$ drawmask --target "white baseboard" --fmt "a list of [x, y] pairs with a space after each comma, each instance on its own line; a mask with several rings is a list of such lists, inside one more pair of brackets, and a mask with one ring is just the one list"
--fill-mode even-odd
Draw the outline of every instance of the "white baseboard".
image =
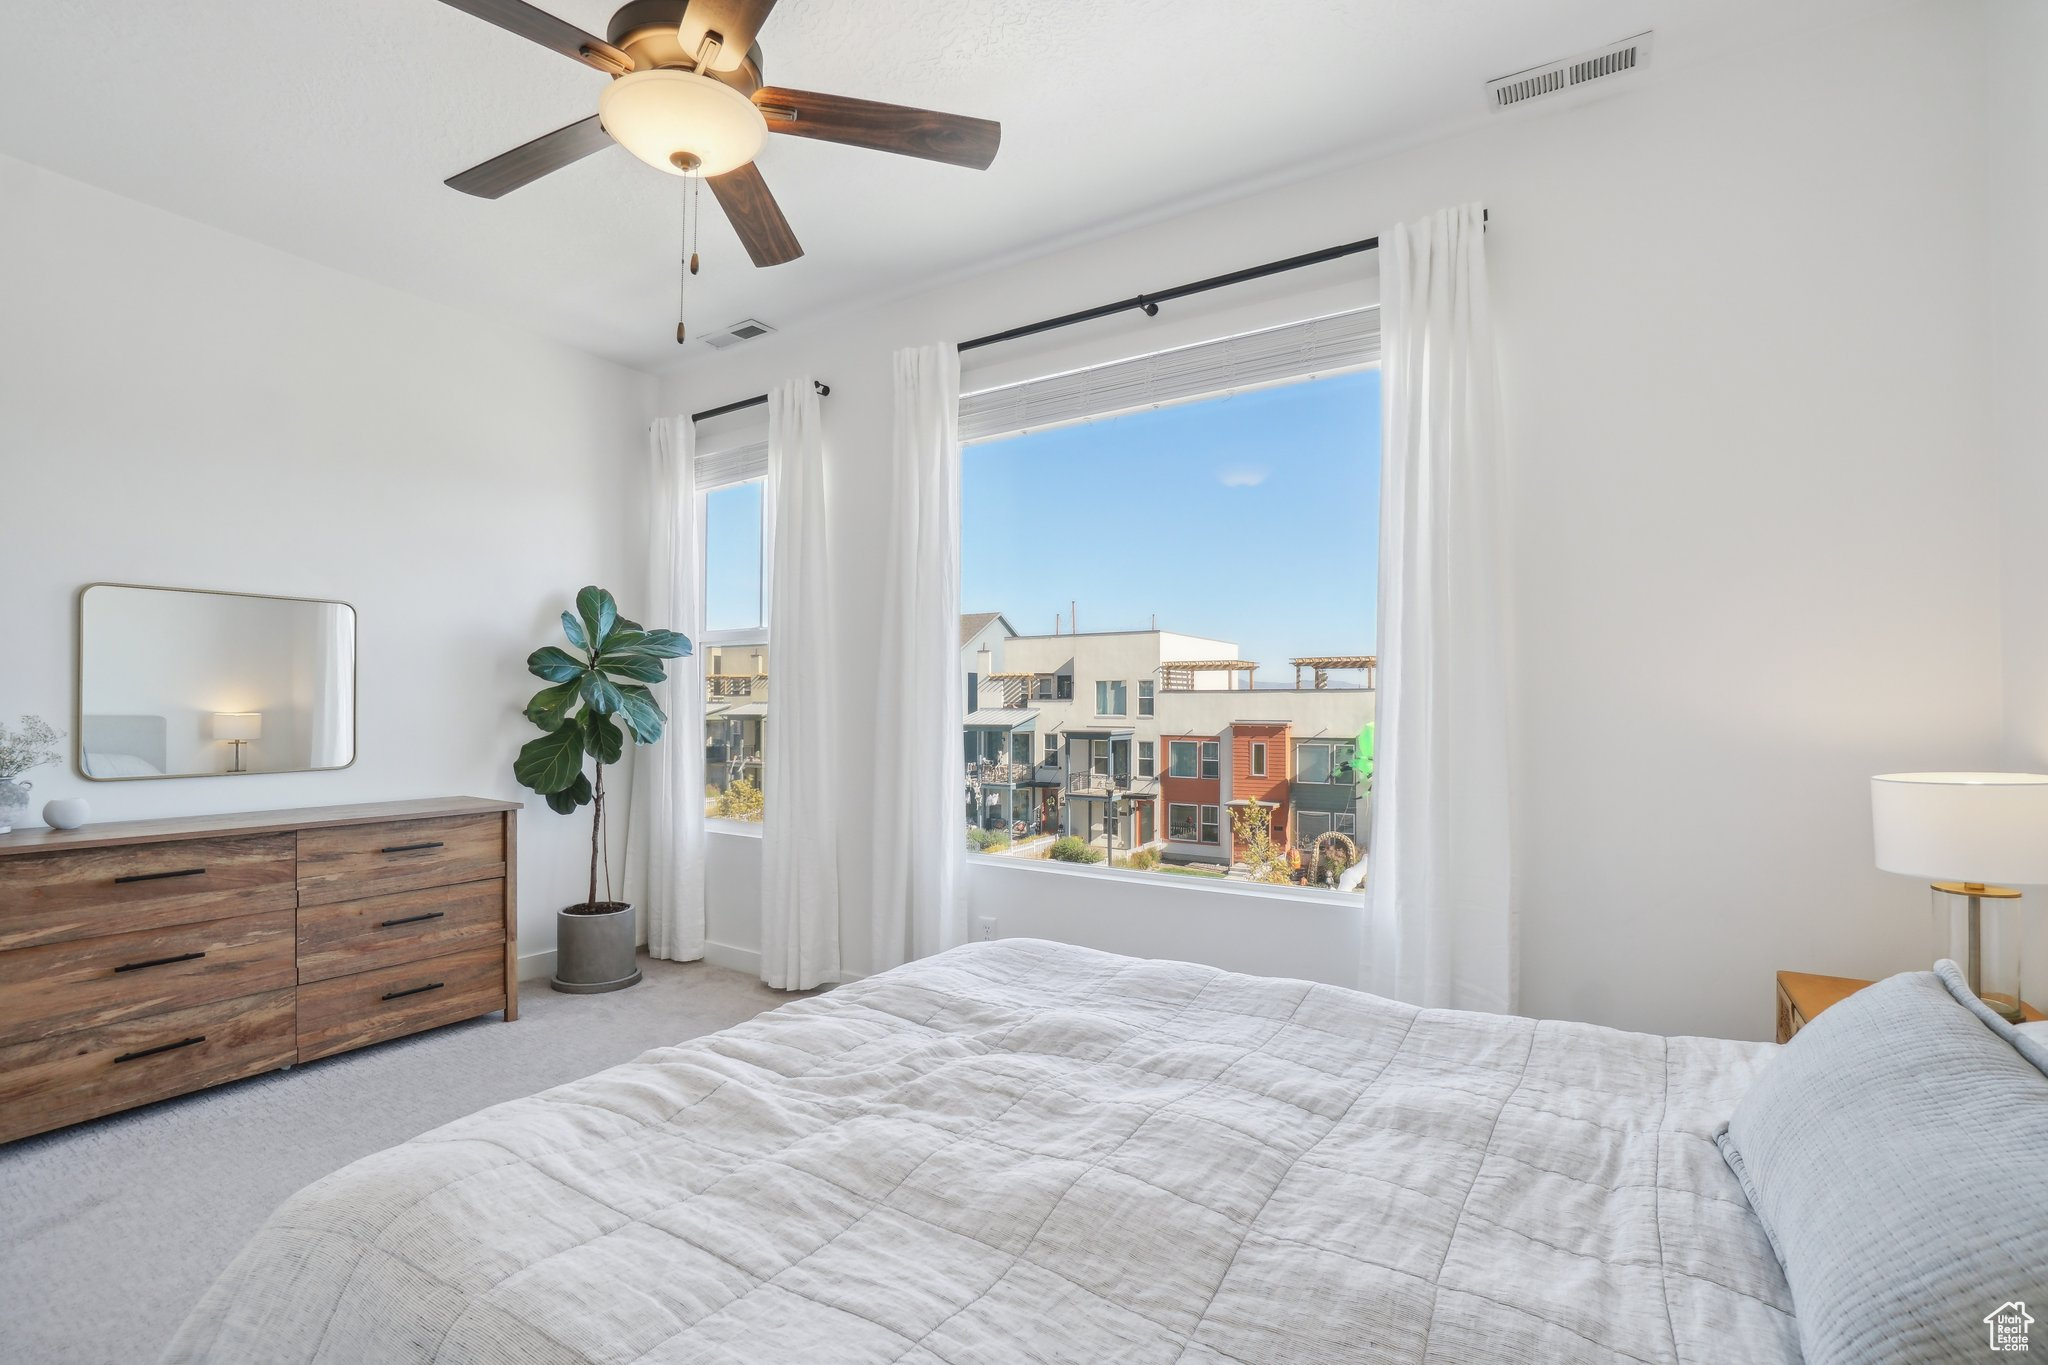
[[520, 981], [544, 980], [553, 978], [556, 962], [556, 952], [552, 949], [529, 954], [521, 954], [518, 959], [518, 977]]
[[743, 972], [758, 978], [761, 968], [761, 955], [760, 951], [706, 940], [705, 944], [704, 961], [713, 965]]

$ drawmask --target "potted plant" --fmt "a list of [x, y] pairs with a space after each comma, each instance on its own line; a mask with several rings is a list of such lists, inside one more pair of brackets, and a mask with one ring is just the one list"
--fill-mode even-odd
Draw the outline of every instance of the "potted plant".
[[38, 717], [24, 714], [19, 728], [12, 731], [0, 724], [0, 833], [9, 833], [16, 823], [25, 821], [32, 784], [19, 780], [22, 774], [37, 767], [57, 762], [60, 757], [57, 746], [63, 734]]
[[[627, 733], [637, 745], [653, 744], [662, 737], [667, 719], [648, 686], [667, 679], [661, 660], [689, 656], [692, 642], [673, 631], [648, 629], [619, 616], [613, 595], [597, 587], [586, 587], [577, 595], [575, 612], [562, 612], [562, 630], [579, 656], [552, 644], [535, 651], [527, 660], [529, 672], [549, 683], [529, 701], [524, 715], [545, 733], [523, 745], [513, 767], [518, 782], [545, 797], [551, 809], [566, 815], [587, 804], [592, 807], [591, 866], [587, 899], [558, 912], [557, 962], [553, 985], [557, 991], [592, 993], [622, 989], [640, 981], [632, 905], [611, 899], [609, 861], [604, 856], [606, 817], [605, 768], [622, 758]], [[606, 899], [598, 897], [600, 861], [604, 868]]]

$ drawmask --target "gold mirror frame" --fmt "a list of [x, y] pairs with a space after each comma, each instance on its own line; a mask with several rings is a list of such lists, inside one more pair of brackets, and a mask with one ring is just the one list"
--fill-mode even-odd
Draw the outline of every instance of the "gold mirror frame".
[[[346, 771], [356, 765], [360, 751], [359, 717], [358, 713], [360, 664], [360, 611], [353, 603], [344, 600], [110, 581], [99, 581], [83, 584], [77, 592], [74, 613], [74, 676], [71, 745], [71, 759], [76, 775], [89, 782], [108, 783], [197, 779], [233, 776], [267, 776]], [[120, 777], [93, 776], [86, 770], [84, 746], [84, 700], [85, 608], [87, 595], [96, 587], [302, 603], [314, 605], [346, 607], [351, 614], [353, 647], [348, 678], [350, 700], [349, 729], [350, 757], [347, 763], [321, 767], [259, 770], [246, 773], [221, 772], [148, 774]]]

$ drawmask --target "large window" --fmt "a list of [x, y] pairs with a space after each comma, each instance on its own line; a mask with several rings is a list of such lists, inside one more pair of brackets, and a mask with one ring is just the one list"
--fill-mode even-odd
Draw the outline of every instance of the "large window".
[[[1032, 836], [983, 853], [1268, 885], [1307, 881], [1297, 830], [1363, 829], [1368, 793], [1354, 743], [1373, 723], [1379, 407], [1376, 319], [1367, 310], [1013, 385], [977, 390], [970, 370], [962, 403], [962, 609], [1050, 627], [1003, 641], [1004, 668], [1033, 677], [1027, 705], [1050, 767], [1032, 771]], [[1063, 515], [1019, 522], [1015, 509], [1046, 505], [1050, 494]], [[1252, 802], [1270, 822], [1248, 834], [1232, 827]], [[1232, 736], [1256, 725], [1256, 745]], [[1311, 768], [1296, 778], [1291, 751]], [[1051, 733], [1070, 734], [1063, 757]]]
[[763, 483], [756, 466], [766, 455], [750, 449], [699, 458], [700, 477], [710, 465], [732, 480], [711, 485], [702, 494], [705, 524], [703, 575], [705, 633], [699, 647], [705, 691], [705, 810], [708, 818], [759, 823], [764, 807], [763, 769], [769, 713], [769, 680]]

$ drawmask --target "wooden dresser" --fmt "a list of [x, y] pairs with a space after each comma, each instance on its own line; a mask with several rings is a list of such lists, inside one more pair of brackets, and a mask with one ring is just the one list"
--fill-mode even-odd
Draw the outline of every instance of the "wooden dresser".
[[30, 830], [0, 836], [0, 1142], [494, 1011], [517, 1016], [516, 802], [446, 799], [95, 825], [74, 831]]

